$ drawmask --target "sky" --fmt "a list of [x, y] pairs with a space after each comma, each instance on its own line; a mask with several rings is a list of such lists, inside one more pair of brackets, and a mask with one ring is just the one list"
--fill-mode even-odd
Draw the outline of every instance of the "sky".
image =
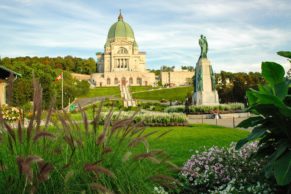
[[84, 58], [95, 57], [95, 52], [103, 52], [108, 31], [111, 25], [116, 22], [120, 8], [126, 22], [130, 24], [134, 31], [136, 40], [140, 50], [147, 52], [147, 68], [158, 69], [163, 65], [174, 66], [178, 69], [182, 65], [195, 66], [200, 54], [198, 40], [201, 34], [207, 37], [209, 47], [208, 56], [215, 72], [224, 71], [239, 72], [260, 71], [261, 61], [272, 61], [282, 64], [287, 71], [291, 66], [285, 59], [276, 55], [277, 50], [291, 50], [291, 11], [290, 0], [207, 0], [146, 0], [142, 1], [132, 0], [27, 0], [0, 0], [0, 57], [33, 56], [65, 56], [69, 55]]

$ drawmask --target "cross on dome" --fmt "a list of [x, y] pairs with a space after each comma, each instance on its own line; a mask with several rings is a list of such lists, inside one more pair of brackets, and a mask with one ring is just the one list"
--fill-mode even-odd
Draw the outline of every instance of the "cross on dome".
[[123, 16], [122, 15], [121, 10], [120, 8], [120, 13], [118, 17], [118, 21], [119, 21], [123, 20]]

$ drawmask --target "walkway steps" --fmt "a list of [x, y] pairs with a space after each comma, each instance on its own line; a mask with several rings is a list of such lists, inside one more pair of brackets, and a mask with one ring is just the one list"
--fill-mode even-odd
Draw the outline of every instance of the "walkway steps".
[[129, 88], [127, 84], [123, 85], [124, 84], [120, 85], [120, 88], [121, 96], [123, 100], [124, 107], [135, 107], [136, 105], [136, 101], [133, 99], [129, 90]]

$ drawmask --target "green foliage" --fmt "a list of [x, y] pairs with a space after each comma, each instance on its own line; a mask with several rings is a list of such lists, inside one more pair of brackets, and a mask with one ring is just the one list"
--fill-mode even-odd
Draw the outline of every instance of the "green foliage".
[[33, 66], [33, 64], [42, 64], [48, 67], [52, 68], [63, 69], [61, 70], [71, 71], [77, 73], [88, 74], [96, 72], [96, 63], [93, 58], [85, 59], [70, 56], [62, 57], [30, 57], [26, 56], [28, 57], [22, 57], [10, 58], [6, 57], [1, 60], [2, 65], [7, 67], [17, 63], [21, 63], [29, 67]]
[[262, 74], [267, 83], [267, 84], [260, 86], [258, 90], [251, 89], [247, 93], [248, 100], [250, 105], [249, 110], [257, 116], [248, 119], [239, 124], [238, 127], [254, 127], [251, 133], [248, 137], [241, 140], [237, 143], [237, 148], [239, 148], [248, 142], [259, 139], [260, 148], [256, 154], [259, 157], [268, 157], [268, 162], [264, 169], [267, 176], [274, 176], [278, 184], [288, 186], [291, 190], [291, 133], [290, 129], [291, 123], [291, 104], [285, 100], [289, 97], [288, 92], [290, 81], [284, 77], [285, 73], [283, 68], [281, 65], [271, 62], [262, 62]]
[[157, 69], [159, 70], [152, 69], [148, 69], [149, 72], [153, 73], [157, 76], [161, 76], [160, 75], [161, 70]]
[[268, 83], [274, 86], [282, 81], [283, 76], [284, 78], [285, 72], [284, 68], [280, 65], [276, 63], [272, 62], [263, 62], [262, 65], [262, 75]]
[[170, 66], [172, 67], [168, 66], [165, 66], [165, 65], [161, 67], [161, 71], [171, 72], [174, 71], [175, 67], [176, 66]]
[[291, 59], [291, 52], [289, 51], [280, 51], [278, 52], [277, 53], [277, 54], [283, 57], [285, 57], [289, 59]]
[[[56, 104], [59, 109], [61, 106], [61, 80], [56, 81], [56, 77], [61, 74], [61, 70], [52, 68], [51, 66], [40, 63], [30, 63], [11, 59], [10, 62], [12, 63], [3, 63], [8, 65], [7, 67], [13, 70], [22, 74], [22, 77], [18, 78], [13, 84], [13, 106], [22, 106], [33, 100], [31, 99], [34, 97], [32, 96], [33, 92], [32, 82], [33, 76], [38, 79], [43, 89], [43, 102], [44, 108], [48, 108], [50, 100], [55, 96], [57, 100]], [[76, 96], [81, 95], [88, 93], [89, 89], [89, 84], [85, 81], [80, 81], [73, 79], [70, 73], [64, 70], [64, 103], [65, 107], [68, 104], [69, 100], [73, 101]], [[1, 61], [6, 61], [9, 59], [5, 58]]]
[[194, 66], [181, 66], [182, 71], [183, 70], [194, 71]]
[[258, 88], [258, 85], [264, 83], [264, 80], [261, 74], [256, 72], [244, 73], [241, 72], [235, 73], [221, 71], [219, 74], [216, 74], [216, 84], [217, 82], [216, 88], [218, 92], [221, 103], [238, 102], [246, 103], [245, 95], [246, 97], [246, 91], [250, 88]]

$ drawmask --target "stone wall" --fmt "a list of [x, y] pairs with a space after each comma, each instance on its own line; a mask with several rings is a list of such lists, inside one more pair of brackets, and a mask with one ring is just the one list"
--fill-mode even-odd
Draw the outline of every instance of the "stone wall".
[[89, 75], [85, 74], [71, 73], [72, 77], [78, 80], [85, 80], [86, 81], [90, 79], [92, 77]]
[[170, 85], [175, 86], [179, 86], [192, 85], [192, 79], [194, 75], [194, 72], [186, 71], [175, 71], [171, 72], [161, 72], [161, 77], [160, 75], [162, 85], [168, 85], [170, 81]]

